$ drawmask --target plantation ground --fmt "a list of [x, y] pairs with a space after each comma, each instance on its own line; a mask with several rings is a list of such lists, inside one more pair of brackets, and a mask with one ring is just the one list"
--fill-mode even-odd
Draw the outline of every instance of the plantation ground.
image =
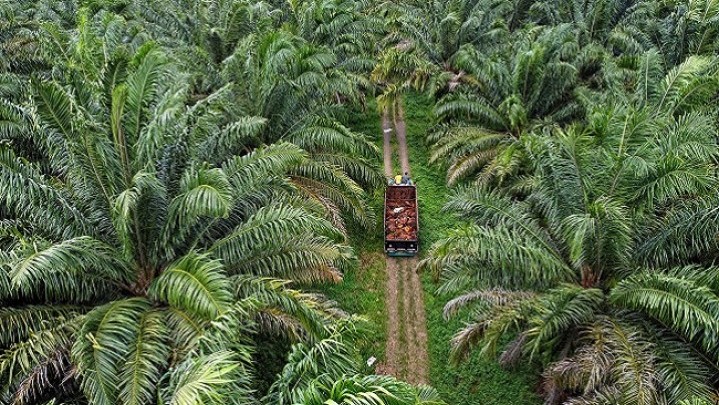
[[[524, 369], [511, 371], [503, 369], [492, 359], [486, 359], [474, 354], [466, 362], [456, 365], [449, 364], [450, 338], [465, 321], [460, 317], [445, 322], [442, 316], [442, 308], [449, 298], [436, 295], [436, 285], [426, 273], [422, 277], [426, 310], [429, 353], [429, 383], [439, 390], [445, 400], [451, 404], [481, 405], [496, 404], [538, 404], [542, 402], [536, 392], [536, 372]], [[382, 241], [381, 222], [382, 190], [374, 194], [373, 206], [378, 214], [376, 229], [372, 233], [357, 232], [351, 241], [358, 251], [360, 262], [357, 268], [347, 272], [343, 284], [325, 287], [322, 291], [341, 304], [346, 310], [360, 314], [368, 319], [366, 339], [362, 343], [362, 352], [366, 357], [374, 356], [384, 360], [385, 346], [387, 338], [387, 310], [385, 306], [384, 286], [387, 281]], [[443, 168], [428, 165], [428, 148], [425, 144], [424, 137], [431, 125], [431, 103], [421, 96], [410, 96], [405, 100], [409, 147], [409, 155], [413, 178], [418, 185], [420, 212], [420, 229], [421, 251], [425, 255], [431, 244], [458, 223], [452, 215], [442, 210], [451, 192], [446, 188]], [[373, 136], [378, 146], [382, 146], [381, 121], [374, 104], [370, 104], [365, 112], [357, 111], [348, 119], [353, 129]]]
[[[385, 272], [387, 279], [385, 286], [385, 307], [387, 312], [386, 325], [386, 347], [384, 359], [378, 364], [376, 372], [394, 376], [415, 385], [429, 383], [428, 336], [426, 314], [421, 277], [417, 271], [418, 257], [385, 257]], [[399, 116], [390, 121], [385, 112], [382, 119], [384, 173], [388, 177], [392, 177], [396, 173], [411, 173], [407, 143], [407, 131], [405, 119]]]

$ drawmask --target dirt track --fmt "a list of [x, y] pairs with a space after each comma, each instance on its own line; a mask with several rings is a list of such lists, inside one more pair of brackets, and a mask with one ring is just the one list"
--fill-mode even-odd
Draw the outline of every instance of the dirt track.
[[[428, 364], [426, 318], [421, 280], [416, 271], [417, 258], [386, 258], [387, 277], [386, 294], [386, 304], [388, 316], [386, 353], [384, 362], [378, 366], [378, 372], [391, 375], [414, 384], [428, 384]], [[395, 130], [398, 137], [399, 157], [403, 172], [410, 172], [407, 148], [406, 129], [403, 115], [400, 108], [393, 121]], [[389, 113], [384, 113], [382, 119], [384, 154], [384, 165], [385, 173], [388, 177], [394, 174], [392, 168], [391, 131]]]
[[411, 174], [408, 153], [407, 143], [406, 124], [404, 118], [404, 112], [401, 103], [396, 107], [396, 114], [394, 118], [394, 124], [398, 142], [399, 154], [401, 168], [403, 173], [406, 172]]
[[384, 169], [386, 177], [390, 178], [394, 176], [394, 173], [392, 173], [392, 149], [391, 145], [392, 127], [388, 112], [384, 111], [382, 118], [383, 144]]

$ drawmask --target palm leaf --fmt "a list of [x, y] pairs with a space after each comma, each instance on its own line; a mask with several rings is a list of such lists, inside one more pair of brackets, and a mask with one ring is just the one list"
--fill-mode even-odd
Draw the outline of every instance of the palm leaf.
[[167, 328], [164, 322], [164, 316], [162, 312], [150, 310], [142, 314], [137, 325], [138, 330], [135, 335], [135, 341], [130, 343], [131, 347], [126, 362], [121, 366], [120, 379], [122, 383], [122, 388], [119, 393], [119, 399], [123, 403], [136, 405], [150, 403], [155, 397], [158, 384], [165, 370], [170, 352], [170, 348], [167, 344]]
[[212, 260], [206, 255], [201, 255], [194, 253], [190, 253], [169, 266], [158, 278], [154, 280], [149, 289], [148, 295], [154, 299], [166, 302], [172, 307], [186, 312], [201, 319], [213, 320], [223, 313], [230, 304], [232, 299], [229, 280], [224, 273], [223, 266], [219, 260]]
[[99, 307], [88, 313], [72, 349], [72, 357], [74, 361], [79, 366], [82, 377], [82, 390], [89, 399], [98, 404], [114, 404], [119, 399], [121, 367], [131, 351], [131, 344], [136, 339], [138, 322], [150, 306], [149, 302], [140, 298], [133, 298], [113, 302]]
[[719, 332], [719, 299], [715, 293], [705, 286], [698, 285], [692, 281], [678, 277], [655, 273], [643, 272], [630, 277], [620, 282], [611, 292], [610, 298], [613, 303], [625, 308], [644, 313], [661, 322], [669, 328], [689, 340], [696, 342], [711, 358], [716, 358], [717, 354], [716, 337]]

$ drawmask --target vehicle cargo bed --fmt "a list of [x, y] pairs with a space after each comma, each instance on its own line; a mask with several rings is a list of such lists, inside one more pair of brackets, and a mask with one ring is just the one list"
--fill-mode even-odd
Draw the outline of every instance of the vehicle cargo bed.
[[417, 195], [415, 186], [388, 186], [385, 193], [384, 221], [385, 241], [385, 251], [392, 256], [415, 256], [418, 250], [418, 234], [419, 230], [418, 221]]

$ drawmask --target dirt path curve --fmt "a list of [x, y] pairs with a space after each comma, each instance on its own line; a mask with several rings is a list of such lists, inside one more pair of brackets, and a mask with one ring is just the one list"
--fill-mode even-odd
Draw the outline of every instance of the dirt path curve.
[[[385, 361], [378, 366], [378, 372], [391, 375], [414, 384], [425, 384], [429, 382], [428, 375], [429, 364], [427, 349], [426, 315], [421, 281], [416, 269], [418, 263], [417, 258], [386, 258], [387, 277], [386, 294], [386, 303], [388, 316]], [[394, 128], [398, 136], [399, 154], [403, 172], [410, 173], [406, 137], [406, 127], [402, 113], [398, 114], [394, 121]], [[384, 134], [384, 155], [385, 173], [388, 177], [393, 175], [392, 166], [391, 131], [389, 116], [386, 112], [382, 118], [382, 126]]]

